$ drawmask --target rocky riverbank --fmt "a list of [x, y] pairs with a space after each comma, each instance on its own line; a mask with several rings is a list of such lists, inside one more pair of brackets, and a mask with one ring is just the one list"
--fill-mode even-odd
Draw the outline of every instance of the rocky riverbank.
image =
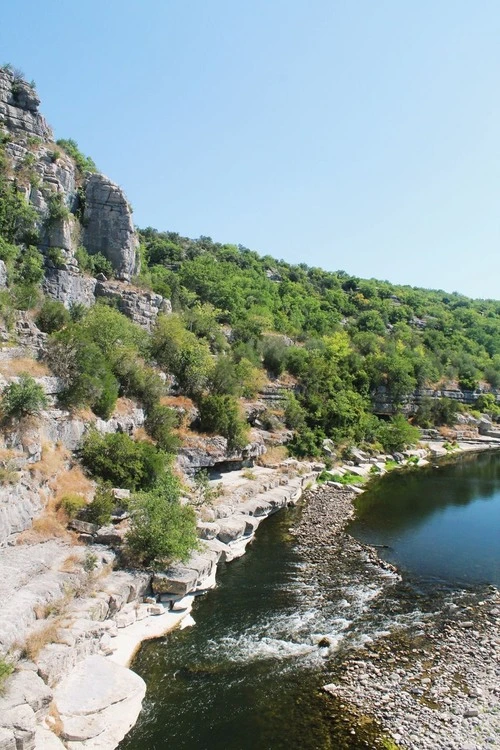
[[[420, 619], [408, 617], [405, 628], [400, 623], [361, 643], [352, 640], [339, 652], [332, 648], [330, 666], [332, 681], [324, 688], [329, 694], [352, 710], [353, 716], [373, 716], [382, 731], [391, 735], [399, 747], [411, 750], [434, 750], [439, 747], [454, 750], [481, 750], [500, 747], [500, 674], [499, 655], [500, 593], [492, 586], [476, 594], [461, 592], [442, 601], [439, 611], [424, 613]], [[332, 563], [347, 556], [362, 562], [361, 575], [370, 580], [376, 575], [387, 574], [385, 597], [388, 587], [401, 585], [401, 578], [392, 566], [380, 559], [375, 549], [360, 544], [346, 533], [346, 525], [353, 515], [354, 493], [348, 489], [324, 486], [310, 493], [300, 522], [294, 531], [301, 548], [312, 562], [314, 575], [328, 588]], [[353, 732], [357, 732], [354, 717]]]

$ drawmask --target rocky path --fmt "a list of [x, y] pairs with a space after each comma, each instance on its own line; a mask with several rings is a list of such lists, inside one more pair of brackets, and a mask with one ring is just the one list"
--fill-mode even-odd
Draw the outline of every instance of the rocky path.
[[[356, 714], [372, 715], [401, 747], [410, 750], [482, 750], [500, 747], [500, 593], [492, 586], [475, 595], [461, 592], [442, 600], [439, 611], [423, 613], [420, 620], [406, 613], [406, 625], [394, 617], [393, 626], [361, 646], [352, 638], [331, 661], [332, 682], [326, 686], [327, 692], [351, 706]], [[385, 589], [372, 604], [370, 618], [377, 619], [377, 608], [391, 615], [391, 604], [405, 585], [392, 567], [378, 558], [375, 550], [360, 544], [346, 533], [345, 527], [353, 512], [352, 491], [325, 486], [311, 493], [300, 523], [294, 531], [301, 547], [313, 564], [313, 573], [326, 592], [334, 574], [333, 566], [346, 558], [356, 559], [361, 577], [369, 581], [378, 574], [392, 574]]]

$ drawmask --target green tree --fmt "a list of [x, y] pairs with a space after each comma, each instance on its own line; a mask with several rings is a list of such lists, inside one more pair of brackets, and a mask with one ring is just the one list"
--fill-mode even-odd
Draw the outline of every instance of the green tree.
[[161, 483], [151, 491], [138, 493], [134, 495], [130, 503], [130, 528], [126, 537], [127, 550], [134, 562], [154, 568], [163, 568], [175, 560], [187, 561], [191, 551], [197, 547], [196, 520], [193, 508], [179, 503], [180, 491], [179, 483], [171, 473], [167, 473]]
[[203, 398], [199, 403], [200, 419], [200, 425], [202, 430], [207, 432], [221, 435], [227, 439], [229, 451], [235, 451], [240, 450], [248, 443], [248, 430], [246, 424], [241, 416], [238, 402], [233, 396], [227, 395], [210, 395]]
[[19, 376], [18, 382], [14, 382], [5, 387], [2, 393], [1, 410], [2, 416], [6, 419], [20, 419], [27, 416], [37, 416], [47, 405], [47, 399], [43, 388], [29, 375], [24, 373]]

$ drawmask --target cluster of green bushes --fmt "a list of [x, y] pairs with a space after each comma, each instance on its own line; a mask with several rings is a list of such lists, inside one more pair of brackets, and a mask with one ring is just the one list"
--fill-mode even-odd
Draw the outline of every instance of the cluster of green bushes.
[[84, 507], [73, 499], [67, 500], [65, 509], [71, 513], [77, 512], [88, 521], [101, 525], [108, 523], [116, 504], [109, 487], [116, 486], [130, 489], [133, 493], [126, 506], [130, 516], [130, 527], [126, 537], [126, 553], [134, 564], [155, 567], [165, 566], [175, 559], [185, 560], [197, 545], [196, 521], [193, 509], [180, 503], [181, 485], [171, 471], [167, 454], [158, 447], [143, 441], [135, 441], [127, 435], [119, 433], [103, 435], [92, 429], [84, 439], [81, 449], [81, 460], [91, 474], [103, 483], [98, 489], [92, 502]]

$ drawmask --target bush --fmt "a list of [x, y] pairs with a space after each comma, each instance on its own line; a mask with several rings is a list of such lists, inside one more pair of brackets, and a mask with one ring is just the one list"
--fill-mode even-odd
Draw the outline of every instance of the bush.
[[151, 407], [148, 411], [145, 423], [145, 428], [150, 436], [154, 439], [159, 447], [163, 450], [169, 453], [173, 453], [179, 448], [181, 443], [178, 437], [172, 431], [178, 424], [178, 417], [175, 411], [165, 406], [157, 404]]
[[80, 172], [85, 172], [85, 171], [94, 173], [98, 171], [97, 167], [92, 158], [84, 155], [80, 150], [76, 141], [72, 139], [59, 139], [56, 143], [74, 160], [76, 165]]
[[401, 451], [409, 446], [418, 443], [420, 437], [420, 433], [418, 429], [410, 424], [400, 413], [392, 419], [390, 423], [383, 423], [378, 431], [378, 439], [386, 452], [391, 453]]
[[90, 275], [95, 276], [100, 273], [104, 274], [108, 278], [114, 277], [114, 269], [111, 262], [100, 252], [90, 255], [84, 247], [79, 247], [75, 253], [75, 257], [79, 265], [81, 271]]
[[60, 400], [68, 406], [78, 407], [89, 406], [103, 419], [107, 419], [112, 412], [118, 396], [119, 389], [118, 382], [112, 372], [108, 361], [97, 345], [86, 338], [83, 332], [74, 326], [69, 326], [61, 332], [54, 334], [49, 344], [46, 358], [54, 374], [63, 380], [65, 387], [64, 391], [60, 394]]
[[70, 315], [68, 311], [61, 302], [47, 298], [44, 302], [42, 307], [36, 318], [36, 325], [44, 332], [49, 333], [53, 333], [61, 329], [70, 322]]
[[241, 450], [246, 444], [248, 439], [247, 426], [241, 416], [238, 402], [234, 397], [227, 395], [210, 395], [202, 399], [199, 405], [201, 430], [221, 435], [227, 439], [228, 443], [228, 451], [234, 451]]
[[96, 492], [92, 502], [86, 506], [84, 516], [86, 521], [101, 526], [109, 524], [111, 520], [111, 516], [115, 503], [114, 498], [109, 488], [99, 487]]
[[209, 348], [206, 342], [200, 340], [192, 333], [185, 328], [180, 318], [175, 315], [159, 315], [157, 321], [153, 335], [152, 352], [159, 363], [175, 376], [180, 388], [189, 395], [197, 395], [204, 389], [210, 377], [213, 366]]
[[264, 368], [265, 367], [273, 377], [279, 377], [284, 371], [286, 367], [287, 351], [287, 347], [281, 337], [273, 337], [269, 336], [264, 339], [262, 348]]
[[14, 669], [13, 664], [9, 662], [6, 658], [0, 656], [0, 694], [4, 687], [6, 681], [9, 676], [13, 673]]
[[179, 482], [169, 473], [159, 486], [152, 491], [139, 493], [133, 497], [130, 506], [130, 528], [126, 537], [127, 550], [135, 562], [155, 568], [164, 567], [175, 560], [186, 561], [191, 551], [197, 547], [196, 520], [194, 510], [189, 506], [182, 506], [179, 501], [180, 491]]
[[70, 520], [74, 518], [87, 506], [85, 497], [74, 493], [71, 493], [62, 497], [60, 502], [60, 506]]
[[132, 490], [152, 488], [163, 475], [166, 465], [166, 454], [150, 443], [135, 441], [126, 434], [118, 433], [102, 435], [95, 430], [90, 430], [84, 439], [81, 449], [81, 461], [91, 474], [118, 487], [127, 488]]
[[19, 382], [8, 385], [3, 391], [2, 395], [1, 410], [2, 414], [5, 419], [19, 419], [26, 416], [37, 416], [47, 405], [47, 399], [43, 389], [32, 377], [25, 373], [19, 376]]
[[47, 226], [52, 226], [69, 218], [70, 212], [64, 200], [63, 194], [58, 192], [52, 192], [47, 201], [47, 208], [48, 212], [45, 221]]

